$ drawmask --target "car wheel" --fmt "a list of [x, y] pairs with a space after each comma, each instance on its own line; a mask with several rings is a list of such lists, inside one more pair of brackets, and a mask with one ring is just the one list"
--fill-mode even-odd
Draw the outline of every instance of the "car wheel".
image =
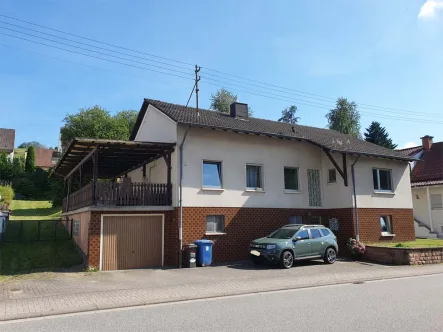
[[285, 269], [287, 269], [291, 268], [294, 262], [294, 258], [293, 254], [289, 251], [284, 251], [281, 256], [280, 261], [280, 266]]
[[325, 253], [324, 256], [324, 262], [328, 264], [332, 264], [336, 261], [337, 255], [336, 251], [335, 249], [330, 247], [331, 248], [327, 248]]

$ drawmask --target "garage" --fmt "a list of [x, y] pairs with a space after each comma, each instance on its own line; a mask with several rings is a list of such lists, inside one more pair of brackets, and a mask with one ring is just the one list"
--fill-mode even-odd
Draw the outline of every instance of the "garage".
[[157, 267], [163, 266], [164, 260], [164, 215], [148, 215], [102, 215], [101, 221], [100, 264], [100, 270], [104, 271], [111, 270], [138, 269]]

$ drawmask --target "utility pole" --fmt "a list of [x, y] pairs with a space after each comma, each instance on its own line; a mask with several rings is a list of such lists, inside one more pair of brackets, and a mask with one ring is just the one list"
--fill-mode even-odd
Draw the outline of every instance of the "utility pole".
[[196, 100], [196, 106], [197, 114], [199, 114], [198, 94], [199, 92], [198, 83], [200, 79], [200, 76], [198, 74], [200, 71], [201, 67], [199, 67], [196, 63], [195, 68], [195, 82]]

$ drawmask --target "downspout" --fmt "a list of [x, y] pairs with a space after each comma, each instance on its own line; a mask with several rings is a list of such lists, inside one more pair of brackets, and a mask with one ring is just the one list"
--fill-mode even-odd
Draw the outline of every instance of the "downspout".
[[357, 202], [356, 190], [355, 175], [355, 171], [354, 167], [355, 165], [358, 161], [360, 157], [360, 155], [358, 155], [358, 156], [354, 162], [351, 166], [351, 170], [353, 187], [354, 207], [354, 211], [356, 223], [356, 240], [359, 241], [359, 220]]
[[182, 268], [182, 252], [183, 240], [182, 236], [183, 224], [183, 203], [182, 198], [183, 176], [183, 148], [189, 129], [190, 128], [188, 128], [185, 133], [182, 141], [179, 148], [180, 154], [180, 169], [179, 190], [179, 207], [180, 211], [179, 222], [179, 246], [178, 250], [179, 258], [179, 268]]

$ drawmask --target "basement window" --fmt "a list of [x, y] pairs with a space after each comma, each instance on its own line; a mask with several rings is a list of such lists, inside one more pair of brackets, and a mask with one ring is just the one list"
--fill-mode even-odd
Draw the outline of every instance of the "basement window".
[[380, 219], [381, 230], [381, 234], [384, 236], [389, 236], [393, 235], [393, 231], [392, 224], [391, 216], [381, 216]]
[[206, 218], [206, 233], [210, 233], [215, 234], [220, 233], [224, 233], [225, 229], [225, 216], [223, 215], [208, 215]]
[[78, 220], [74, 220], [73, 223], [73, 232], [72, 230], [73, 236], [79, 236], [80, 230], [80, 221]]

